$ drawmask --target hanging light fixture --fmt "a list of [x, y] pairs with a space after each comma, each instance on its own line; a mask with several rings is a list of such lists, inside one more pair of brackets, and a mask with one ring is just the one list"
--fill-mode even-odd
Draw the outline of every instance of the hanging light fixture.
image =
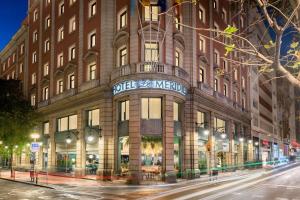
[[66, 143], [69, 144], [73, 141], [72, 140], [69, 134], [66, 139]]

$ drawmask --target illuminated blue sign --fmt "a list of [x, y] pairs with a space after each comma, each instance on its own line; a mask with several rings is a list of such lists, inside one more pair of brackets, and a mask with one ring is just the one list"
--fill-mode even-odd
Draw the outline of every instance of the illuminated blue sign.
[[181, 94], [185, 96], [187, 93], [187, 88], [182, 84], [174, 81], [166, 80], [127, 80], [116, 84], [113, 87], [113, 95], [116, 95], [122, 92], [139, 89], [159, 89], [173, 91]]

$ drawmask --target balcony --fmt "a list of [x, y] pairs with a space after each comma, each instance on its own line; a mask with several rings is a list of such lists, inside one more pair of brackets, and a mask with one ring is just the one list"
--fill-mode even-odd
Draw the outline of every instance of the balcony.
[[198, 82], [198, 88], [202, 91], [208, 95], [211, 95], [212, 96], [214, 92], [212, 87], [209, 86], [209, 85], [202, 82]]
[[68, 97], [72, 96], [76, 94], [76, 90], [74, 89], [70, 89], [66, 91], [51, 98], [51, 103], [57, 102], [58, 101], [62, 99], [64, 99]]
[[90, 89], [94, 88], [98, 86], [99, 86], [99, 80], [90, 80], [92, 81], [88, 81], [86, 82], [81, 84], [79, 88], [79, 92], [80, 92]]
[[38, 103], [38, 108], [44, 107], [48, 105], [49, 105], [49, 100], [45, 100]]
[[168, 65], [156, 62], [143, 62], [141, 63], [126, 65], [119, 67], [112, 72], [111, 77], [111, 81], [115, 81], [114, 80], [124, 76], [132, 75], [137, 74], [163, 74], [178, 77], [186, 80], [188, 77], [188, 73], [182, 68], [176, 66]]

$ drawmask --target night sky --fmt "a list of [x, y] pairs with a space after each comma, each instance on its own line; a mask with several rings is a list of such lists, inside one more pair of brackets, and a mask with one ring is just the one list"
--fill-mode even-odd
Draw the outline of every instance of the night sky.
[[10, 40], [11, 38], [17, 31], [21, 26], [22, 23], [26, 16], [27, 10], [27, 4], [28, 0], [1, 0], [0, 9], [1, 7], [0, 16], [0, 52]]

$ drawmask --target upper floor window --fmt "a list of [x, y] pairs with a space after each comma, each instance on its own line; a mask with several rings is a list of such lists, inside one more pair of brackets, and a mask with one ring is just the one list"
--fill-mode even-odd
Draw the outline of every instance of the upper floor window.
[[74, 60], [76, 57], [76, 50], [75, 45], [74, 45], [70, 47], [69, 50], [69, 61]]
[[119, 61], [118, 65], [121, 66], [126, 65], [127, 63], [127, 47], [123, 47], [119, 49], [119, 54], [118, 52], [119, 56]]
[[49, 96], [49, 90], [48, 86], [43, 88], [42, 98], [44, 101], [48, 100]]
[[35, 31], [33, 33], [33, 42], [36, 42], [38, 39], [38, 33], [39, 32]]
[[243, 96], [242, 101], [242, 108], [245, 109], [245, 103], [246, 105], [245, 101], [245, 98]]
[[45, 53], [49, 51], [50, 49], [50, 41], [51, 40], [47, 39], [44, 44], [44, 51]]
[[175, 66], [180, 67], [182, 67], [183, 62], [182, 61], [182, 54], [180, 50], [178, 49], [176, 49], [175, 52]]
[[72, 89], [75, 88], [75, 75], [74, 74], [70, 74], [69, 76], [68, 74], [68, 89]]
[[127, 10], [126, 10], [122, 12], [121, 13], [118, 18], [119, 20], [119, 27], [117, 28], [121, 29], [125, 27], [126, 27], [127, 23]]
[[95, 80], [96, 78], [96, 63], [91, 63], [88, 67], [88, 80]]
[[205, 45], [206, 45], [205, 42], [205, 38], [204, 38], [200, 36], [199, 41], [199, 49], [201, 52], [205, 52], [205, 48], [206, 50]]
[[38, 18], [38, 10], [36, 10], [38, 9], [34, 10], [33, 19], [34, 23]]
[[161, 119], [161, 111], [162, 107], [161, 102], [162, 101], [161, 98], [142, 98], [141, 101], [141, 115], [142, 119]]
[[152, 62], [150, 61], [158, 62], [159, 58], [159, 48], [158, 43], [149, 42], [145, 42], [145, 61]]
[[145, 15], [145, 21], [158, 21], [158, 13], [159, 7], [156, 5], [151, 5], [143, 7], [146, 9], [144, 9]]
[[61, 94], [63, 91], [63, 86], [64, 88], [63, 84], [63, 80], [61, 79], [57, 81], [57, 88], [56, 92], [57, 94]]
[[57, 58], [57, 67], [59, 67], [63, 66], [64, 62], [63, 53], [60, 53]]
[[215, 51], [214, 52], [214, 64], [215, 64], [219, 65], [220, 63], [220, 57], [219, 59], [220, 55], [219, 57], [219, 52]]
[[204, 69], [200, 67], [199, 70], [199, 81], [203, 83], [204, 83], [205, 77], [205, 73]]
[[127, 100], [120, 103], [120, 121], [124, 121], [129, 120], [129, 101]]
[[223, 60], [223, 68], [224, 72], [228, 72], [229, 71], [228, 68], [228, 64], [226, 60]]
[[51, 20], [50, 16], [47, 16], [45, 20], [45, 29], [49, 28], [51, 25]]
[[31, 76], [31, 83], [32, 85], [36, 84], [36, 73], [33, 73]]
[[58, 42], [62, 41], [64, 38], [64, 27], [60, 27], [58, 30]]
[[199, 19], [201, 22], [205, 23], [205, 9], [200, 5], [199, 4], [199, 9], [198, 13]]
[[64, 131], [73, 130], [77, 129], [77, 115], [71, 115], [66, 117], [60, 118], [57, 120], [57, 131], [60, 132]]
[[95, 46], [96, 44], [96, 31], [92, 31], [94, 32], [89, 33], [88, 38], [88, 47], [89, 49]]
[[76, 0], [69, 0], [69, 3], [71, 7], [75, 2], [76, 4]]
[[181, 29], [180, 22], [180, 18], [181, 17], [177, 16], [175, 18], [175, 28], [180, 31]]
[[22, 73], [23, 71], [23, 63], [20, 63], [19, 68], [19, 73]]
[[36, 50], [34, 53], [33, 51], [32, 58], [32, 63], [36, 63], [37, 61], [37, 55]]
[[237, 91], [234, 91], [233, 96], [234, 103], [235, 102], [239, 101], [238, 100], [237, 95]]
[[36, 95], [35, 94], [31, 94], [31, 106], [35, 106], [36, 104]]
[[15, 79], [15, 71], [12, 71], [11, 78], [14, 79]]
[[96, 13], [96, 0], [91, 0], [89, 3], [89, 18], [94, 16]]
[[227, 97], [228, 95], [228, 88], [227, 84], [224, 84], [223, 89], [223, 95]]
[[51, 0], [45, 0], [46, 7], [47, 6], [51, 3]]
[[214, 29], [213, 33], [214, 37], [218, 37], [219, 35], [219, 27], [215, 22], [214, 25], [213, 29]]
[[235, 67], [233, 71], [234, 73], [234, 80], [238, 80], [238, 71]]
[[246, 86], [245, 78], [243, 77], [241, 78], [242, 82], [242, 88], [245, 88]]
[[213, 8], [216, 10], [218, 10], [218, 0], [213, 0]]
[[43, 75], [46, 76], [49, 74], [49, 65], [47, 62], [45, 65], [44, 63], [43, 70]]
[[15, 63], [16, 54], [14, 52], [13, 55], [12, 62]]
[[219, 85], [218, 81], [219, 83], [218, 79], [214, 79], [214, 91], [217, 92], [218, 92], [218, 87], [219, 89], [218, 83]]
[[20, 54], [23, 55], [24, 53], [24, 44], [21, 44], [20, 50]]
[[71, 33], [76, 30], [76, 18], [74, 15], [69, 21], [69, 33]]
[[62, 1], [59, 3], [58, 10], [59, 8], [58, 13], [60, 17], [63, 13], [64, 15], [65, 8], [64, 1]]
[[225, 9], [223, 8], [221, 13], [221, 17], [226, 24], [227, 22], [227, 13]]
[[89, 110], [88, 113], [88, 126], [91, 127], [95, 126], [99, 126], [100, 122], [100, 111], [99, 109], [95, 109], [93, 110]]

